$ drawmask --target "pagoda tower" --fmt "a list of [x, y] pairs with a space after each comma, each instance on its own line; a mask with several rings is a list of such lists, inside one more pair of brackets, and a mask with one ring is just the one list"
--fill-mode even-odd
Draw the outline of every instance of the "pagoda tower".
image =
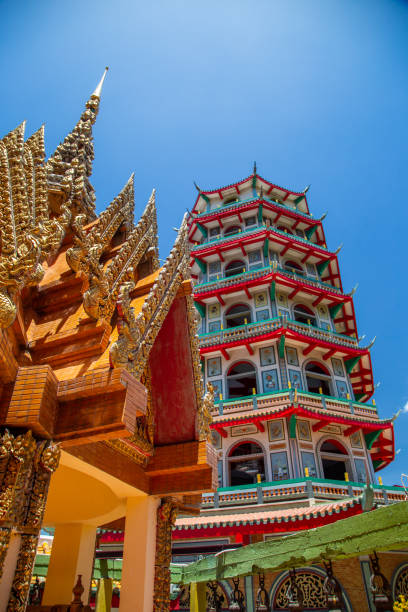
[[[213, 443], [217, 452], [219, 487], [217, 492], [203, 495], [201, 516], [178, 519], [173, 534], [173, 561], [188, 562], [205, 555], [333, 522], [364, 511], [363, 493], [365, 484], [372, 483], [375, 505], [406, 499], [403, 490], [376, 483], [376, 473], [394, 459], [393, 419], [380, 419], [372, 396], [375, 391], [369, 345], [361, 344], [358, 333], [352, 291], [343, 291], [338, 257], [341, 246], [334, 251], [327, 243], [323, 226], [324, 215], [317, 219], [308, 211], [307, 190], [298, 193], [276, 185], [258, 175], [256, 165], [251, 176], [233, 184], [210, 191], [200, 189], [190, 217], [189, 238], [192, 244], [190, 266], [194, 282], [194, 303], [202, 318], [199, 339], [203, 376], [214, 387], [215, 401], [212, 425]], [[272, 608], [285, 609], [284, 591], [288, 576], [268, 577]], [[253, 609], [255, 595], [248, 576], [245, 580], [247, 609]], [[234, 586], [221, 584], [228, 602]], [[318, 596], [308, 604], [314, 609], [320, 609]], [[349, 601], [347, 609], [364, 609]], [[340, 579], [347, 590], [347, 576], [339, 575]], [[365, 591], [361, 578], [361, 594]]]

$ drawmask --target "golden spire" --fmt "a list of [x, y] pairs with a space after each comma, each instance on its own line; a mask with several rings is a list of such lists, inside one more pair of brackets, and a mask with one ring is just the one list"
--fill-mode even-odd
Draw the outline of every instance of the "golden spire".
[[109, 69], [108, 65], [106, 68], [105, 66], [105, 70], [100, 81], [92, 95], [93, 96], [100, 98], [101, 96], [102, 89], [105, 78], [106, 78], [107, 72]]
[[99, 109], [101, 90], [107, 71], [107, 67], [98, 85], [87, 102], [79, 120], [73, 129], [65, 138], [46, 163], [48, 175], [53, 175], [54, 183], [57, 176], [60, 180], [64, 194], [68, 194], [66, 203], [74, 218], [78, 214], [85, 214], [87, 223], [95, 218], [95, 195], [92, 187], [87, 179], [92, 175], [92, 164], [94, 157], [92, 126], [94, 125]]

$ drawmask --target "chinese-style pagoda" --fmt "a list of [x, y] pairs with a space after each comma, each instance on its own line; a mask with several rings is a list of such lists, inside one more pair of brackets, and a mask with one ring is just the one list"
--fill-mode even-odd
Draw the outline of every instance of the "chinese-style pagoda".
[[154, 191], [138, 222], [134, 222], [133, 175], [107, 209], [96, 215], [94, 190], [90, 182], [94, 152], [92, 130], [99, 108], [103, 78], [76, 125], [46, 162], [43, 127], [26, 140], [24, 123], [0, 140], [0, 549], [0, 610], [25, 611], [41, 524], [56, 529], [42, 604], [64, 610], [73, 602], [87, 604], [94, 562], [97, 527], [126, 517], [122, 578], [121, 610], [147, 612], [168, 610], [170, 585], [171, 530], [178, 511], [194, 511], [202, 490], [212, 491], [215, 471], [214, 450], [208, 441], [211, 394], [204, 396], [196, 335], [196, 320], [189, 269], [188, 222], [184, 218], [173, 249], [161, 269], [158, 264], [156, 212]]
[[[353, 302], [354, 291], [343, 291], [337, 251], [327, 245], [323, 225], [324, 216], [315, 219], [309, 211], [306, 189], [299, 193], [278, 186], [260, 177], [255, 167], [251, 177], [219, 189], [199, 192], [190, 218], [189, 239], [192, 244], [190, 265], [195, 282], [194, 300], [201, 317], [200, 350], [205, 380], [214, 388], [215, 404], [211, 428], [218, 459], [218, 492], [203, 495], [201, 516], [178, 518], [173, 535], [173, 560], [184, 563], [206, 555], [333, 523], [369, 509], [363, 487], [369, 482], [374, 490], [372, 506], [405, 500], [402, 488], [376, 485], [375, 473], [394, 460], [393, 419], [380, 419], [372, 396], [375, 391], [369, 347], [360, 343]], [[288, 593], [294, 577], [287, 571], [265, 575], [264, 586], [268, 593], [270, 609], [328, 609], [323, 584], [327, 576], [323, 566], [297, 568], [296, 586], [302, 591], [302, 606], [296, 608]], [[368, 599], [370, 573], [367, 557], [332, 563], [342, 589], [345, 609], [360, 611], [374, 609]], [[380, 565], [391, 581], [394, 570], [407, 560], [406, 554], [380, 554]], [[257, 583], [248, 575], [240, 586], [249, 612], [255, 609]], [[232, 581], [220, 581], [220, 596], [224, 597], [223, 609], [238, 602], [236, 587]], [[188, 609], [186, 592], [182, 592], [179, 609]], [[406, 563], [402, 567], [404, 581], [408, 571]], [[213, 592], [208, 588], [209, 601], [215, 601]]]

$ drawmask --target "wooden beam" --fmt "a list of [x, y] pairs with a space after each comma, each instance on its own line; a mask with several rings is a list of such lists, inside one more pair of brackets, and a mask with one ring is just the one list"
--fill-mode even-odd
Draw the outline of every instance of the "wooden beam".
[[220, 351], [226, 360], [230, 360], [230, 356], [226, 349], [223, 346], [222, 348], [221, 346]]
[[249, 355], [254, 355], [254, 351], [251, 345], [251, 344], [248, 343], [245, 345], [248, 351]]
[[302, 354], [305, 356], [309, 354], [317, 345], [316, 343], [312, 343], [304, 349], [303, 350]]
[[245, 284], [244, 289], [244, 290], [248, 298], [248, 299], [252, 299], [252, 297], [253, 297], [249, 291], [247, 286]]
[[351, 426], [345, 430], [344, 429], [343, 435], [347, 437], [351, 436], [354, 433], [360, 430], [362, 426], [358, 425], [353, 425], [355, 426]]
[[264, 431], [265, 433], [265, 426], [259, 421], [255, 421], [255, 424], [259, 432], [263, 433]]
[[334, 349], [331, 349], [323, 355], [323, 359], [326, 361], [330, 358], [337, 352], [337, 348], [332, 348]]
[[315, 308], [325, 297], [325, 296], [326, 295], [322, 294], [319, 296], [318, 297], [312, 304]]
[[312, 425], [312, 430], [313, 432], [317, 432], [329, 423], [330, 422], [326, 420], [322, 420]]
[[301, 290], [301, 288], [300, 287], [296, 287], [288, 296], [289, 299], [293, 299]]

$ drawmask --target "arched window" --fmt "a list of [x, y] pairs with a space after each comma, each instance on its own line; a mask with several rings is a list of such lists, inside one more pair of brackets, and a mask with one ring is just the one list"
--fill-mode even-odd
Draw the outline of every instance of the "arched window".
[[241, 231], [241, 227], [239, 226], [229, 226], [224, 232], [224, 236], [226, 236], [238, 233]]
[[302, 304], [297, 304], [299, 305], [295, 305], [293, 309], [294, 319], [299, 322], [316, 326], [316, 317], [312, 310], [306, 306]]
[[324, 478], [332, 480], [346, 481], [345, 474], [347, 472], [351, 480], [353, 477], [350, 471], [351, 469], [348, 453], [341, 443], [334, 439], [329, 439], [324, 441], [320, 448], [320, 456]]
[[228, 457], [229, 468], [230, 486], [249, 484], [253, 484], [257, 482], [257, 475], [260, 474], [261, 480], [265, 481], [265, 470], [264, 455], [261, 446], [254, 442], [243, 442], [233, 448]]
[[297, 274], [304, 275], [304, 271], [300, 264], [294, 261], [290, 260], [289, 260], [284, 263], [283, 267], [290, 272], [296, 273]]
[[232, 367], [227, 375], [227, 380], [228, 398], [230, 399], [252, 395], [254, 388], [257, 393], [257, 383], [255, 366], [248, 362], [240, 362]]
[[229, 328], [235, 327], [249, 323], [251, 323], [251, 312], [248, 306], [244, 304], [238, 304], [231, 307], [226, 313], [225, 317], [226, 327]]
[[225, 276], [228, 277], [236, 275], [244, 272], [246, 267], [245, 262], [244, 262], [240, 260], [232, 260], [225, 268]]
[[315, 362], [309, 362], [305, 368], [307, 385], [308, 391], [316, 393], [320, 393], [320, 389], [324, 395], [331, 395], [331, 378], [330, 374], [326, 368], [320, 364]]

